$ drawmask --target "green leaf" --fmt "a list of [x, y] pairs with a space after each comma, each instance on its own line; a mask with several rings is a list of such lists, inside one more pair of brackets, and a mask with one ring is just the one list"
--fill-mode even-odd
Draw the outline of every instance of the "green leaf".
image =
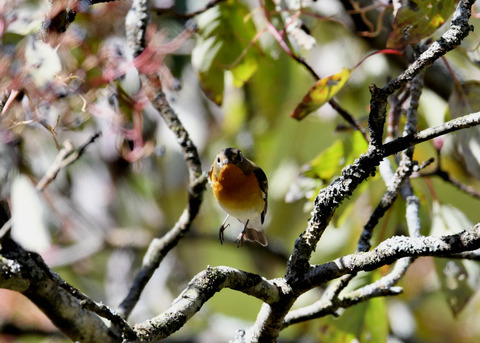
[[196, 45], [192, 53], [192, 63], [199, 73], [200, 82], [205, 93], [211, 100], [219, 105], [223, 102], [224, 80], [224, 71], [230, 71], [233, 76], [234, 86], [240, 87], [251, 78], [257, 68], [257, 51], [258, 47], [254, 42], [256, 29], [252, 21], [248, 7], [238, 1], [225, 1], [197, 16], [198, 28], [198, 37]]
[[343, 167], [351, 163], [363, 153], [367, 151], [368, 145], [359, 131], [356, 131], [351, 134], [347, 135], [341, 139], [335, 141], [325, 150], [318, 155], [309, 163], [309, 167], [303, 174], [308, 177], [319, 179], [325, 182], [329, 182], [333, 177], [340, 174]]
[[[468, 303], [470, 299], [476, 291], [475, 286], [479, 276], [479, 267], [475, 265], [467, 266], [468, 261], [440, 259], [435, 259], [435, 266], [442, 288], [442, 290], [449, 306], [455, 316], [459, 314]], [[439, 235], [450, 234], [471, 226], [472, 224], [460, 210], [450, 205], [442, 205], [434, 201], [433, 208], [432, 235]], [[470, 267], [471, 274], [466, 268]]]
[[311, 178], [316, 178], [320, 179], [325, 182], [329, 180], [338, 173], [338, 171], [342, 169], [344, 158], [344, 143], [340, 140], [336, 140], [330, 147], [323, 151], [313, 160], [309, 163], [309, 169], [304, 172], [304, 175]]
[[[345, 135], [340, 139], [335, 141], [326, 149], [309, 162], [308, 166], [296, 180], [289, 191], [287, 199], [291, 202], [298, 200], [304, 197], [311, 203], [315, 196], [325, 184], [329, 183], [333, 178], [341, 174], [342, 169], [346, 166], [354, 162], [354, 160], [367, 151], [368, 145], [361, 132], [356, 131]], [[355, 205], [355, 201], [349, 201], [338, 208], [334, 216], [332, 223], [336, 226], [342, 225], [344, 221], [349, 215]], [[352, 197], [362, 194], [367, 187], [362, 184]]]
[[322, 326], [318, 332], [317, 336], [318, 342], [340, 343], [355, 342], [357, 341], [355, 335], [349, 332], [340, 329], [333, 324], [327, 325]]
[[[329, 340], [330, 337], [321, 337], [321, 342], [369, 342], [382, 343], [387, 342], [388, 328], [387, 310], [385, 298], [373, 298], [365, 302], [361, 302], [356, 305], [346, 309], [342, 316], [330, 322], [335, 326], [336, 330], [344, 333], [343, 339], [352, 337], [355, 339], [343, 340]], [[380, 272], [377, 270], [370, 273], [360, 274], [352, 282], [348, 288], [359, 288], [374, 282], [381, 277]]]
[[368, 144], [365, 140], [363, 134], [359, 131], [355, 131], [353, 134], [349, 135], [347, 140], [345, 142], [346, 150], [345, 148], [347, 154], [345, 159], [346, 165], [353, 163], [355, 159], [356, 159], [362, 154], [366, 152], [368, 148]]
[[377, 343], [387, 342], [388, 332], [389, 334], [389, 327], [387, 313], [386, 299], [383, 297], [376, 297], [378, 298], [373, 298], [368, 301], [368, 306], [366, 310], [364, 326], [362, 332], [362, 342], [379, 342]]
[[390, 48], [400, 49], [407, 45], [417, 43], [422, 39], [430, 36], [446, 21], [455, 10], [458, 0], [410, 0], [400, 8], [395, 17], [393, 24], [393, 29], [387, 42], [387, 47]]
[[349, 78], [351, 71], [350, 69], [342, 68], [342, 71], [338, 73], [319, 80], [315, 84], [308, 92], [297, 106], [291, 116], [292, 117], [298, 120], [302, 120], [304, 118], [310, 113], [316, 110], [327, 102], [342, 88]]

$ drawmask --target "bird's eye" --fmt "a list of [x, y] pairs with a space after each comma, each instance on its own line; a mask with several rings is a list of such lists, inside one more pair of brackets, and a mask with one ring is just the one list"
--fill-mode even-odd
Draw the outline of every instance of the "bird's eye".
[[217, 163], [220, 163], [221, 162], [220, 157], [217, 157]]

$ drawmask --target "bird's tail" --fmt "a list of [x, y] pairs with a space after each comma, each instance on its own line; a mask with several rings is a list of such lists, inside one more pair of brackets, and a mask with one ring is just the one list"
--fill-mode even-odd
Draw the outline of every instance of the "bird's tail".
[[264, 233], [263, 230], [259, 231], [256, 230], [251, 228], [245, 228], [243, 233], [243, 237], [244, 239], [257, 242], [263, 246], [267, 246], [268, 242]]

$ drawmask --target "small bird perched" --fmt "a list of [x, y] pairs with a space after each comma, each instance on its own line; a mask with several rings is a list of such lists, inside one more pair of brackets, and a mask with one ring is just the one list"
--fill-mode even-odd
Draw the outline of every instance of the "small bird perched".
[[209, 178], [213, 191], [215, 197], [221, 206], [228, 214], [221, 226], [219, 232], [219, 238], [222, 245], [224, 240], [224, 230], [229, 226], [225, 224], [231, 214], [245, 225], [243, 230], [236, 239], [237, 245], [239, 248], [245, 240], [255, 241], [264, 246], [268, 245], [262, 226], [264, 221], [267, 210], [267, 199], [268, 185], [267, 178], [262, 169], [253, 162], [243, 156], [240, 150], [235, 148], [227, 148], [220, 151], [216, 157], [209, 173]]

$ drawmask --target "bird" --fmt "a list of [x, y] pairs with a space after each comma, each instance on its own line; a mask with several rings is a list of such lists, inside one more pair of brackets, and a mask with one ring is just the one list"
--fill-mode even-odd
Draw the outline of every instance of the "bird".
[[263, 225], [267, 211], [267, 205], [268, 183], [267, 178], [263, 170], [253, 162], [245, 157], [239, 149], [230, 147], [221, 150], [216, 156], [209, 173], [209, 181], [212, 187], [213, 193], [220, 206], [227, 212], [227, 216], [223, 222], [219, 230], [219, 239], [222, 245], [224, 241], [224, 231], [230, 224], [225, 225], [230, 215], [237, 218], [245, 226], [236, 239], [237, 247], [242, 246], [245, 240], [254, 241], [263, 246], [267, 246], [268, 242], [264, 233]]

